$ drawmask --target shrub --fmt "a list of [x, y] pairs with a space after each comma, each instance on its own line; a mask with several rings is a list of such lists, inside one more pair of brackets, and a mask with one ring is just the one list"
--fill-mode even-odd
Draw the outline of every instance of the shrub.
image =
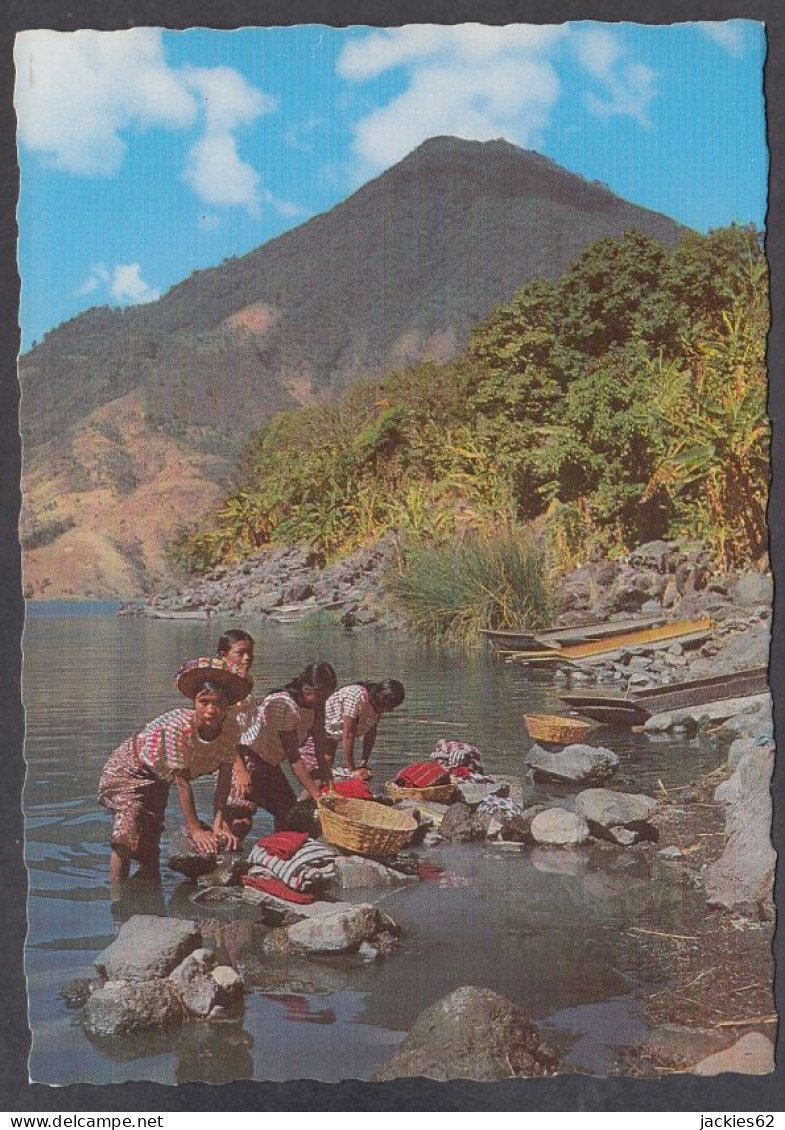
[[434, 546], [420, 545], [408, 549], [401, 573], [391, 579], [391, 589], [401, 602], [411, 626], [424, 637], [449, 642], [473, 643], [477, 640], [480, 630], [504, 628], [541, 629], [552, 623], [556, 608], [555, 587], [546, 565], [544, 554], [519, 527], [511, 527], [495, 534], [473, 534], [462, 540]]

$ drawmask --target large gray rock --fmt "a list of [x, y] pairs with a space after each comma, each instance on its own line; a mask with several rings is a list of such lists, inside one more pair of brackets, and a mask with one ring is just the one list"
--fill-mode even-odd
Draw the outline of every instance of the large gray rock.
[[385, 888], [418, 881], [417, 876], [404, 874], [377, 861], [356, 855], [337, 856], [335, 860], [336, 879], [334, 885], [343, 890], [349, 890], [369, 888]]
[[492, 782], [460, 782], [457, 786], [457, 793], [463, 803], [474, 809], [485, 799], [492, 796], [509, 797], [509, 786], [502, 782], [494, 781]]
[[536, 777], [552, 780], [576, 783], [606, 780], [614, 774], [620, 764], [619, 759], [610, 749], [582, 744], [569, 745], [560, 751], [549, 751], [535, 744], [526, 756], [525, 762], [532, 770]]
[[223, 887], [239, 885], [242, 875], [248, 872], [250, 865], [246, 857], [237, 852], [220, 854], [216, 859], [214, 868], [200, 875], [197, 880], [198, 885], [204, 887]]
[[770, 1073], [775, 1070], [774, 1053], [774, 1043], [764, 1035], [758, 1032], [751, 1032], [742, 1037], [730, 1047], [709, 1056], [697, 1063], [692, 1070], [697, 1075], [712, 1076], [727, 1072], [761, 1075]]
[[462, 802], [456, 802], [447, 808], [439, 826], [439, 831], [442, 837], [453, 842], [467, 842], [484, 836], [484, 829], [478, 825], [469, 806]]
[[213, 967], [211, 975], [218, 989], [218, 1004], [225, 1007], [230, 1007], [238, 1002], [242, 998], [244, 991], [244, 984], [243, 979], [239, 972], [230, 966], [221, 965]]
[[98, 1037], [118, 1037], [143, 1031], [163, 1031], [179, 1024], [183, 1018], [182, 1008], [176, 992], [166, 980], [157, 979], [140, 982], [110, 980], [92, 993], [82, 1012], [82, 1025], [88, 1034]]
[[219, 988], [212, 975], [212, 971], [215, 965], [215, 957], [211, 951], [200, 948], [190, 954], [173, 970], [168, 979], [176, 991], [186, 1011], [200, 1017], [206, 1017], [219, 1001]]
[[325, 914], [319, 917], [305, 918], [287, 927], [271, 931], [264, 940], [264, 948], [270, 952], [288, 953], [336, 954], [357, 950], [363, 941], [373, 941], [383, 934], [396, 934], [399, 928], [389, 917], [370, 904], [363, 903], [348, 906], [338, 912]]
[[500, 815], [498, 819], [501, 824], [500, 836], [501, 840], [524, 843], [535, 843], [531, 831], [531, 823], [538, 814], [547, 810], [552, 805], [544, 804], [537, 804], [524, 809], [520, 815], [505, 817]]
[[108, 980], [142, 981], [165, 977], [175, 969], [187, 955], [201, 946], [202, 936], [196, 922], [152, 915], [135, 915], [123, 924], [117, 937], [96, 959], [95, 964], [100, 974]]
[[196, 878], [213, 870], [216, 866], [218, 858], [217, 853], [203, 854], [198, 852], [191, 838], [183, 828], [174, 831], [169, 838], [168, 865], [170, 869], [181, 873], [190, 878]]
[[[641, 838], [656, 839], [656, 832], [649, 822], [657, 807], [657, 802], [652, 798], [643, 794], [628, 794], [605, 789], [590, 789], [582, 791], [576, 798], [574, 811], [585, 819], [594, 834], [626, 846]], [[633, 838], [629, 837], [628, 832], [635, 834]]]
[[753, 608], [763, 605], [771, 605], [773, 601], [773, 577], [769, 574], [750, 573], [739, 575], [732, 589], [732, 596], [736, 607]]
[[771, 779], [774, 763], [774, 750], [770, 747], [753, 747], [742, 756], [733, 775], [716, 790], [714, 799], [726, 804], [726, 828], [729, 838], [722, 856], [707, 868], [705, 880], [706, 895], [710, 905], [722, 906], [746, 915], [766, 917], [770, 916], [776, 854], [771, 843]]
[[641, 567], [655, 570], [661, 573], [675, 570], [677, 561], [678, 549], [677, 543], [659, 539], [644, 544], [633, 550], [629, 557], [630, 565], [634, 567]]
[[422, 1076], [442, 1081], [463, 1078], [480, 1081], [497, 1081], [513, 1077], [550, 1075], [559, 1069], [559, 1063], [551, 1051], [541, 1043], [535, 1027], [512, 1002], [489, 989], [465, 985], [454, 991], [420, 1014], [394, 1057], [377, 1069], [373, 1077], [375, 1081], [389, 1081], [397, 1078]]
[[578, 845], [586, 842], [590, 837], [590, 830], [586, 821], [579, 815], [564, 808], [552, 807], [537, 814], [532, 820], [530, 830], [535, 843], [546, 845], [559, 846]]

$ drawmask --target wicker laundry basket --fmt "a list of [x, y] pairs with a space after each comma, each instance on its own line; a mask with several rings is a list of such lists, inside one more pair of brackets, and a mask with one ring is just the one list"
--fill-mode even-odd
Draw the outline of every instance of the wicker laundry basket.
[[534, 741], [565, 745], [581, 742], [593, 727], [593, 723], [573, 718], [542, 714], [526, 714], [523, 718], [530, 736]]
[[394, 855], [409, 842], [418, 827], [417, 821], [409, 814], [375, 802], [327, 794], [320, 800], [318, 805], [323, 833], [326, 839], [334, 845], [359, 854], [379, 856]]
[[446, 804], [450, 803], [454, 795], [456, 787], [453, 782], [421, 788], [406, 787], [398, 784], [394, 781], [387, 781], [384, 789], [393, 800], [410, 799], [422, 801], [431, 801]]

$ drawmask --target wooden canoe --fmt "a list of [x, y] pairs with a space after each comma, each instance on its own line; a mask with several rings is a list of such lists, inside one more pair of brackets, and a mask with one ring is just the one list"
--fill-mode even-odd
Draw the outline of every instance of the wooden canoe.
[[602, 639], [541, 651], [514, 652], [507, 658], [527, 664], [534, 665], [565, 662], [570, 663], [610, 658], [617, 653], [628, 650], [648, 651], [666, 647], [675, 642], [684, 643], [699, 643], [711, 634], [712, 620], [705, 618], [675, 621], [653, 627], [624, 632]]
[[545, 629], [540, 631], [528, 632], [509, 630], [482, 629], [481, 634], [487, 638], [495, 650], [514, 652], [525, 650], [548, 650], [568, 644], [575, 644], [620, 634], [632, 630], [638, 630], [659, 625], [665, 622], [667, 618], [665, 614], [657, 617], [632, 617], [626, 620], [597, 622], [564, 628]]
[[617, 695], [565, 694], [559, 696], [562, 702], [587, 717], [610, 724], [637, 725], [655, 713], [692, 708], [729, 699], [746, 697], [766, 692], [769, 688], [767, 668], [755, 668], [744, 671], [668, 684], [658, 687], [633, 690], [626, 696]]

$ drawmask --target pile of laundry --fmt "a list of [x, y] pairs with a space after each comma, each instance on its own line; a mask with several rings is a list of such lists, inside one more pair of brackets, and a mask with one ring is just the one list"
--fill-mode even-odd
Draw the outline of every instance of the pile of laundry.
[[475, 746], [461, 741], [446, 739], [439, 739], [436, 744], [435, 750], [430, 756], [432, 762], [436, 762], [446, 770], [454, 781], [481, 782], [487, 782], [493, 780], [485, 772], [480, 752]]
[[305, 904], [314, 902], [319, 892], [336, 877], [335, 852], [332, 848], [310, 837], [306, 833], [292, 832], [279, 832], [259, 839], [249, 853], [250, 871], [241, 879], [244, 885], [291, 902]]

